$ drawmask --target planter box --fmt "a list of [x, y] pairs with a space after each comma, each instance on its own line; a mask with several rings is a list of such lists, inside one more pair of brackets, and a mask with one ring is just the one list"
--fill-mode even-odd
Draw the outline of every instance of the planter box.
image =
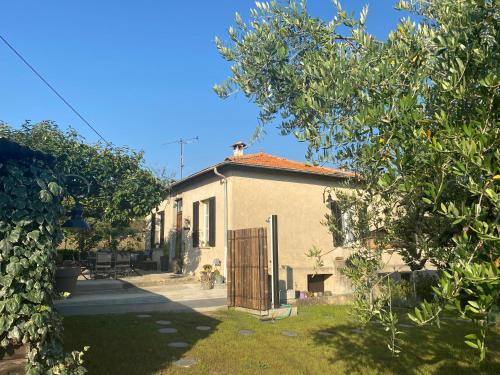
[[80, 273], [80, 267], [59, 267], [56, 269], [55, 280], [55, 289], [57, 293], [61, 293], [66, 292], [73, 293], [75, 289], [78, 277]]
[[25, 375], [25, 367], [27, 363], [27, 345], [11, 345], [5, 350], [0, 350], [0, 375]]

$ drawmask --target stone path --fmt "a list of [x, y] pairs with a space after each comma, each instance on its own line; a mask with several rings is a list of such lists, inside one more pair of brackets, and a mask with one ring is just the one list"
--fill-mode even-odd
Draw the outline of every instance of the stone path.
[[160, 320], [156, 321], [156, 324], [161, 325], [170, 325], [171, 323], [171, 321], [165, 320]]
[[211, 327], [207, 326], [197, 326], [196, 329], [200, 331], [207, 331], [211, 330]]
[[251, 330], [244, 329], [239, 331], [239, 334], [245, 336], [249, 336], [253, 334], [254, 332], [255, 331]]
[[139, 314], [135, 316], [138, 318], [149, 318], [152, 316], [148, 314]]
[[291, 337], [295, 337], [299, 335], [296, 332], [292, 331], [283, 331], [280, 333], [284, 336]]
[[177, 333], [178, 331], [177, 329], [173, 328], [161, 328], [157, 331], [160, 333], [170, 334], [171, 333]]
[[190, 359], [181, 359], [174, 362], [173, 363], [175, 366], [188, 368], [195, 364], [196, 364], [196, 360]]

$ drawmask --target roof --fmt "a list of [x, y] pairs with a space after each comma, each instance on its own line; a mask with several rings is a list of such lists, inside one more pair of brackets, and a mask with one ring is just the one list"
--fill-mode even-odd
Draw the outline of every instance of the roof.
[[269, 168], [274, 169], [295, 171], [299, 172], [347, 178], [354, 177], [354, 173], [349, 171], [331, 168], [310, 165], [280, 157], [261, 152], [259, 153], [236, 156], [232, 156], [225, 159], [225, 161], [234, 164], [247, 165], [251, 166]]
[[309, 165], [302, 162], [295, 161], [261, 152], [259, 153], [228, 157], [222, 162], [206, 168], [172, 184], [172, 187], [179, 185], [193, 178], [214, 170], [214, 168], [219, 168], [227, 166], [242, 166], [258, 168], [270, 170], [275, 170], [317, 175], [336, 178], [351, 178], [356, 176], [353, 172], [345, 170]]

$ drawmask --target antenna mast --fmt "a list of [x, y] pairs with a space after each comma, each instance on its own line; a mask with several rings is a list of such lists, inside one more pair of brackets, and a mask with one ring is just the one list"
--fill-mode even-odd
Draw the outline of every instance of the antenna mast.
[[180, 145], [180, 179], [184, 178], [183, 177], [184, 157], [184, 145], [186, 145], [194, 142], [199, 140], [198, 136], [195, 137], [186, 139], [185, 138], [181, 138], [178, 140], [170, 142], [164, 143], [164, 145], [167, 145], [177, 143]]

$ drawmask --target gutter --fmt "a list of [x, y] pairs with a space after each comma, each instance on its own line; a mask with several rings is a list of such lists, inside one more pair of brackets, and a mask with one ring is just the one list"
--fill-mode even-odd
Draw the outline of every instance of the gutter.
[[224, 276], [227, 280], [227, 267], [228, 245], [228, 239], [227, 235], [228, 231], [228, 199], [227, 180], [226, 176], [222, 175], [217, 169], [217, 165], [213, 169], [214, 174], [221, 178], [224, 185]]

